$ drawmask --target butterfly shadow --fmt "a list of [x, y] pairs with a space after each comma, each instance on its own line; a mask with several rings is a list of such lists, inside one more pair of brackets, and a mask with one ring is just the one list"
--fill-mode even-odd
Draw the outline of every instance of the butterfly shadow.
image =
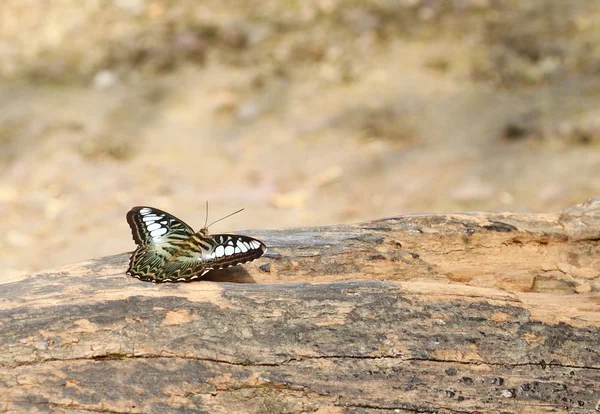
[[241, 266], [235, 266], [229, 268], [211, 271], [201, 278], [201, 280], [217, 282], [223, 282], [245, 284], [257, 284], [256, 280]]

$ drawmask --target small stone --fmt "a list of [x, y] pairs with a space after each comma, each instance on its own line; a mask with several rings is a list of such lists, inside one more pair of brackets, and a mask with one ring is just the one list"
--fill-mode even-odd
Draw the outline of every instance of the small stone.
[[575, 292], [579, 294], [586, 293], [588, 293], [592, 291], [592, 288], [590, 284], [586, 282], [583, 283], [575, 287]]
[[465, 384], [468, 385], [472, 385], [473, 383], [473, 379], [469, 377], [462, 377], [461, 381]]
[[47, 350], [48, 348], [48, 341], [44, 340], [38, 340], [40, 341], [35, 341], [33, 344], [34, 347], [39, 350]]
[[241, 105], [237, 112], [237, 118], [242, 121], [250, 121], [258, 117], [262, 113], [261, 107], [257, 104], [252, 102], [248, 102]]
[[530, 391], [531, 389], [531, 385], [529, 383], [525, 383], [520, 386], [520, 389], [523, 391]]
[[515, 398], [516, 394], [516, 390], [511, 388], [512, 389], [506, 389], [501, 392], [501, 395], [506, 398]]
[[108, 70], [104, 70], [96, 73], [93, 80], [93, 84], [94, 88], [99, 89], [106, 89], [112, 86], [116, 83], [118, 79], [117, 75], [113, 72]]
[[494, 378], [490, 378], [489, 381], [492, 384], [501, 385], [499, 386], [503, 385], [504, 381], [504, 379], [503, 378], [495, 377]]

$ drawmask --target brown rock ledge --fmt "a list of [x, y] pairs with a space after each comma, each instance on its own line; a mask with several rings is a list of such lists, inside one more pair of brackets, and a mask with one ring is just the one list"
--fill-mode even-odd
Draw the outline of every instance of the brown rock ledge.
[[270, 248], [264, 257], [246, 266], [219, 272], [201, 282], [155, 285], [125, 276], [128, 254], [102, 258], [42, 272], [17, 281], [0, 283], [0, 412], [131, 413], [200, 412], [321, 413], [448, 412], [591, 413], [600, 408], [600, 197], [556, 214], [479, 213], [403, 216], [354, 225], [274, 231], [243, 232], [261, 238]]

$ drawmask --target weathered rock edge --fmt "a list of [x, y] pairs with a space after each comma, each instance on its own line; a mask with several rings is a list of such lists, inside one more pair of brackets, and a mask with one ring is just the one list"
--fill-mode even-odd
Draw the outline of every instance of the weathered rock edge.
[[112, 256], [50, 270], [16, 281], [0, 284], [0, 412], [128, 413], [199, 412], [390, 412], [594, 412], [600, 400], [600, 296], [598, 292], [600, 269], [600, 197], [556, 214], [480, 213], [406, 216], [353, 225], [279, 231], [245, 232], [261, 238], [270, 247], [267, 255], [249, 265], [211, 275], [210, 280], [193, 283], [153, 285], [125, 276], [128, 255]]

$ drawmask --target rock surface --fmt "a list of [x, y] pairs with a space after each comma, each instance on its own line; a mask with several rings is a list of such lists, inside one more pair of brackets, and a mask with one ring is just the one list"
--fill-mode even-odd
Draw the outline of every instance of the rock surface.
[[599, 198], [558, 214], [483, 213], [406, 216], [353, 225], [247, 233], [260, 238], [270, 247], [266, 255], [251, 264], [212, 274], [208, 280], [193, 283], [156, 285], [125, 276], [127, 254], [102, 258], [47, 271], [0, 285], [0, 410], [8, 412], [125, 413], [200, 412], [317, 413], [453, 412], [591, 413], [600, 403], [600, 337], [599, 250], [600, 229]]

